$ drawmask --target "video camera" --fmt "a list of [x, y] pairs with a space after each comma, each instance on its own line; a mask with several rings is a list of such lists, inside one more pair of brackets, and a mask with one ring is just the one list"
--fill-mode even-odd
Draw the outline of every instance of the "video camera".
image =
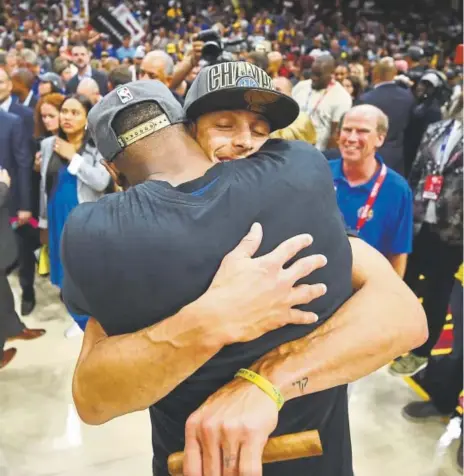
[[232, 40], [222, 39], [219, 34], [215, 29], [208, 29], [210, 30], [205, 30], [197, 34], [197, 40], [205, 43], [202, 50], [202, 58], [211, 65], [224, 62], [233, 61], [234, 59], [231, 53], [224, 50], [229, 46], [234, 46], [245, 42], [245, 39]]

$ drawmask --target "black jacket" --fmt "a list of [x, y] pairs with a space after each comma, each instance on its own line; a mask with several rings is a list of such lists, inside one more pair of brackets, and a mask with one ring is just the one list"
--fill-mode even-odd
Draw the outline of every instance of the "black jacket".
[[[99, 87], [101, 96], [105, 96], [108, 92], [108, 78], [106, 74], [92, 68], [91, 71], [92, 78], [96, 81]], [[68, 94], [76, 93], [79, 82], [79, 78], [77, 74], [74, 77], [70, 79], [66, 86], [66, 90]]]
[[31, 211], [31, 197], [32, 199], [31, 186], [32, 156], [30, 152], [30, 145], [25, 139], [22, 119], [16, 115], [0, 110], [0, 167], [5, 168], [8, 172], [11, 178], [11, 183], [9, 203], [10, 216], [16, 216], [18, 210]]
[[6, 184], [0, 182], [0, 274], [10, 266], [13, 264], [17, 256], [17, 251], [15, 237], [12, 229], [9, 223], [9, 213], [7, 205], [7, 198], [9, 193], [9, 189]]
[[369, 92], [362, 95], [359, 100], [360, 104], [370, 104], [375, 106], [382, 110], [387, 116], [389, 120], [389, 130], [383, 147], [377, 152], [382, 156], [387, 166], [404, 175], [404, 134], [409, 122], [414, 103], [414, 97], [411, 91], [393, 82], [380, 85]]

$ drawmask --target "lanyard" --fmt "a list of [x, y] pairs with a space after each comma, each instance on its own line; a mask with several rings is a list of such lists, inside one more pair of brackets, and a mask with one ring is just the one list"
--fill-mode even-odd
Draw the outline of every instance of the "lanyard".
[[324, 99], [328, 92], [330, 88], [334, 85], [333, 81], [331, 81], [321, 97], [319, 99], [316, 104], [311, 111], [310, 113], [308, 110], [309, 102], [310, 98], [312, 95], [314, 90], [313, 90], [311, 86], [311, 90], [308, 95], [307, 98], [304, 110], [307, 111], [308, 116], [311, 117], [314, 112], [316, 112], [323, 99]]
[[384, 164], [382, 164], [381, 171], [374, 184], [365, 205], [362, 210], [357, 222], [356, 229], [358, 233], [362, 229], [366, 222], [370, 212], [377, 198], [378, 194], [387, 174], [387, 166]]

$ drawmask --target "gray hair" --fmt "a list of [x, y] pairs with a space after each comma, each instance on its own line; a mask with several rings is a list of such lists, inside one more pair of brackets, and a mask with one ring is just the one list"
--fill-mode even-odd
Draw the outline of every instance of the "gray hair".
[[174, 72], [174, 62], [172, 58], [169, 54], [162, 50], [155, 50], [150, 52], [146, 55], [144, 59], [150, 62], [154, 60], [162, 59], [164, 63], [165, 67], [165, 71], [166, 75], [171, 76]]
[[39, 64], [38, 57], [36, 53], [33, 50], [29, 49], [23, 49], [20, 54], [22, 60], [27, 64], [29, 64], [35, 66]]
[[367, 104], [355, 106], [351, 109], [344, 115], [344, 119], [348, 116], [354, 112], [362, 113], [367, 116], [374, 116], [376, 119], [376, 130], [378, 134], [385, 135], [388, 133], [389, 125], [389, 119], [385, 113], [375, 106]]

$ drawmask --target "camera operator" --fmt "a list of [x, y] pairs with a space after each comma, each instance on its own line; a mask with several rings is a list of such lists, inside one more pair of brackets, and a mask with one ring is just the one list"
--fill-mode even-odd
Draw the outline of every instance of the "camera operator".
[[412, 110], [409, 124], [405, 134], [405, 168], [406, 176], [408, 176], [413, 162], [416, 156], [422, 137], [429, 125], [442, 119], [441, 106], [445, 83], [438, 72], [431, 70], [422, 76], [417, 84], [414, 92], [416, 102]]

